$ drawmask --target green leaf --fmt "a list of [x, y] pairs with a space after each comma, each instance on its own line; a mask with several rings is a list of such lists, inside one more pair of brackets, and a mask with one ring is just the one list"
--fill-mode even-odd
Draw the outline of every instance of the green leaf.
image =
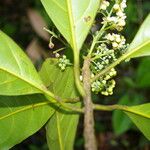
[[0, 95], [21, 95], [37, 93], [42, 93], [43, 90], [45, 90], [45, 88], [40, 78], [33, 65], [29, 59], [24, 53], [21, 49], [21, 48], [16, 45], [14, 41], [1, 31], [0, 32]]
[[[119, 110], [115, 110], [113, 113], [112, 120], [113, 124], [113, 128], [116, 135], [120, 135], [127, 131], [128, 130], [132, 127], [132, 123], [129, 119], [128, 116], [126, 116], [123, 112]], [[135, 95], [131, 96], [128, 94], [127, 94], [121, 98], [118, 103], [118, 104], [123, 105], [127, 105], [127, 106], [139, 104], [141, 99], [142, 98], [138, 95]]]
[[[21, 142], [28, 137], [40, 129], [47, 121], [52, 115], [54, 115], [55, 110], [53, 109], [54, 105], [52, 105], [50, 101], [47, 101], [45, 97], [42, 95], [29, 95], [27, 96], [20, 96], [16, 97], [14, 96], [10, 97], [6, 96], [0, 96], [0, 150], [4, 150], [9, 149], [15, 145]], [[73, 81], [72, 82], [73, 77], [73, 73], [72, 69], [69, 68], [64, 72], [61, 72], [59, 68], [57, 68], [57, 61], [53, 59], [52, 60], [48, 60], [44, 63], [48, 65], [53, 63], [53, 65], [51, 65], [51, 69], [46, 67], [45, 65], [43, 66], [41, 72], [40, 70], [40, 74], [46, 85], [48, 84], [50, 89], [56, 93], [62, 93], [62, 97], [66, 98], [70, 97], [74, 98], [77, 94], [76, 90], [72, 91]], [[73, 118], [77, 118], [75, 119], [77, 120], [74, 119], [74, 123], [78, 124], [78, 115], [74, 115]], [[54, 83], [57, 82], [57, 86], [53, 86], [53, 88], [51, 83]], [[63, 90], [64, 91], [68, 91], [68, 96], [66, 97], [67, 94], [63, 93]], [[62, 77], [65, 72], [66, 76]], [[63, 86], [66, 84], [68, 86]], [[70, 115], [65, 115], [68, 116], [72, 116]], [[72, 72], [70, 75], [70, 71]], [[72, 136], [72, 140], [73, 142], [73, 138]], [[45, 66], [46, 68], [43, 67]], [[61, 87], [58, 86], [60, 85]]]
[[141, 88], [148, 87], [150, 87], [150, 58], [148, 57], [146, 58], [145, 58], [141, 61], [139, 66], [137, 70], [136, 81], [137, 86]]
[[[58, 109], [49, 121], [46, 127], [47, 138], [47, 142], [50, 149], [59, 150], [69, 150], [73, 149], [74, 140], [77, 126], [79, 117], [79, 114], [71, 114]], [[59, 96], [63, 98], [76, 98], [78, 95], [75, 85], [74, 81], [73, 68], [69, 66], [63, 73], [57, 66], [57, 61], [54, 59], [48, 59], [43, 65], [40, 74], [43, 79], [44, 83], [49, 87], [49, 89]], [[80, 106], [79, 102], [78, 104], [69, 104], [73, 107]]]
[[[46, 127], [47, 139], [48, 144], [49, 148], [56, 150], [73, 150], [74, 140], [76, 132], [78, 121], [79, 115], [75, 114], [69, 114], [57, 111], [53, 116], [48, 123]], [[76, 104], [75, 106], [77, 106]]]
[[[121, 111], [117, 110], [113, 112], [112, 120], [113, 122], [113, 128], [116, 135], [119, 135], [125, 132], [130, 128], [132, 124], [128, 117]], [[119, 104], [126, 105], [129, 103], [129, 99], [128, 95], [125, 95], [119, 102]]]
[[127, 53], [128, 58], [131, 58], [145, 56], [149, 56], [150, 54], [150, 14], [149, 14], [145, 21], [143, 23], [134, 39], [130, 45]]
[[150, 140], [150, 103], [145, 104], [136, 106], [129, 107], [125, 109], [127, 110], [124, 111], [135, 124], [141, 131], [145, 136], [146, 137]]
[[4, 96], [0, 96], [0, 150], [7, 150], [14, 146], [15, 145], [21, 142], [28, 137], [40, 129], [54, 113], [54, 109], [51, 107], [50, 102], [45, 100], [44, 96], [40, 95], [31, 95], [29, 96], [22, 96], [14, 97], [16, 96], [10, 97]]
[[68, 42], [72, 47], [72, 48], [77, 50], [79, 51], [87, 35], [95, 17], [97, 10], [99, 6], [100, 1], [98, 0], [83, 0], [85, 1], [77, 0], [41, 0], [41, 1], [47, 12], [49, 16], [52, 20], [58, 29], [62, 34]]
[[77, 98], [78, 96], [78, 94], [74, 81], [73, 67], [67, 67], [65, 71], [60, 71], [62, 70], [58, 67], [58, 63], [57, 59], [54, 59], [50, 58], [45, 61], [39, 73], [39, 74], [41, 78], [44, 83], [45, 86], [49, 88], [48, 89], [56, 95], [59, 96], [64, 99], [71, 98]]

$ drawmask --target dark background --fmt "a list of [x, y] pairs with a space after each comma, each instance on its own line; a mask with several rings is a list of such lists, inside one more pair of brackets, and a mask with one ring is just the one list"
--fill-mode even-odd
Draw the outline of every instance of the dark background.
[[[41, 27], [47, 26], [51, 29], [55, 28], [46, 13], [42, 5], [39, 0], [0, 0], [0, 29], [6, 33], [16, 41], [27, 53], [37, 68], [38, 70], [40, 67], [42, 62], [48, 57], [52, 56], [52, 50], [49, 49], [48, 44], [49, 35], [45, 32], [41, 31]], [[108, 104], [123, 103], [129, 105], [138, 104], [146, 102], [149, 102], [150, 98], [150, 58], [141, 58], [139, 59], [135, 59], [127, 63], [122, 63], [118, 68], [117, 66], [118, 76], [116, 77], [117, 85], [114, 95], [106, 98], [100, 95], [93, 96], [94, 101], [98, 103]], [[96, 112], [95, 117], [96, 125], [95, 125], [97, 140], [99, 144], [99, 148], [103, 150], [150, 150], [150, 142], [144, 138], [144, 137], [136, 128], [133, 124], [127, 127], [127, 129], [122, 128], [122, 133], [118, 134], [117, 135], [113, 128], [113, 125], [116, 120], [114, 118], [114, 113], [102, 112]], [[127, 39], [127, 42], [130, 43], [135, 35], [139, 27], [147, 15], [150, 11], [150, 0], [128, 0], [128, 7], [126, 11], [127, 15], [127, 25], [123, 32], [123, 33]], [[46, 143], [45, 134], [44, 128], [34, 135], [30, 137], [20, 144], [16, 145], [12, 150], [48, 150]], [[80, 122], [78, 128], [76, 140], [75, 145], [75, 150], [82, 150], [84, 141], [82, 135], [83, 128], [82, 123], [83, 119], [81, 115]], [[62, 45], [56, 40], [54, 42], [56, 49]], [[149, 76], [145, 77], [144, 74], [149, 74]], [[130, 124], [128, 119], [126, 124]], [[123, 119], [122, 113], [120, 120]]]

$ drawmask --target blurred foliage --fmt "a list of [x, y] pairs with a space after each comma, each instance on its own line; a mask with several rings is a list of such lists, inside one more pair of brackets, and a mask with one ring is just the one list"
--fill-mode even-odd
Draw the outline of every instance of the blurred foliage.
[[[137, 60], [136, 59], [126, 63], [122, 63], [118, 69], [117, 83], [117, 87], [113, 96], [109, 97], [105, 97], [98, 95], [93, 97], [94, 101], [98, 103], [109, 104], [114, 104], [116, 103], [130, 105], [141, 104], [139, 103], [149, 102], [150, 98], [150, 58], [142, 58]], [[95, 112], [95, 118], [96, 122], [95, 126], [97, 138], [99, 144], [99, 148], [103, 149], [103, 150], [107, 149], [130, 150], [150, 149], [150, 142], [146, 140], [131, 122], [131, 121], [120, 112], [116, 110], [114, 113], [102, 112]], [[49, 28], [53, 29], [53, 25], [43, 8], [41, 4], [40, 0], [0, 0], [0, 29], [2, 30], [14, 39], [22, 47], [23, 47], [25, 50], [33, 39], [37, 39], [40, 44], [44, 48], [46, 52], [48, 51], [48, 42], [39, 37], [35, 32], [30, 22], [28, 17], [27, 12], [30, 8], [37, 10], [46, 22]], [[127, 25], [125, 30], [123, 32], [129, 44], [134, 37], [139, 27], [147, 15], [150, 11], [150, 0], [128, 0], [128, 7], [126, 11], [127, 15]], [[46, 143], [44, 130], [42, 130], [27, 140], [13, 148], [12, 150], [48, 150]], [[78, 150], [83, 149], [83, 144], [82, 129], [83, 131], [82, 122], [82, 117], [81, 117], [76, 140], [75, 145], [75, 149]], [[57, 41], [54, 41], [57, 48]], [[46, 55], [44, 52], [44, 57], [47, 57], [47, 52]]]

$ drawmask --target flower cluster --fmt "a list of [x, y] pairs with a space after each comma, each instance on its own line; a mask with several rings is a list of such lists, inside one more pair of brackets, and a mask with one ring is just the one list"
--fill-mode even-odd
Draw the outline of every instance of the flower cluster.
[[[112, 12], [113, 10], [113, 15], [111, 16], [107, 15], [109, 16], [105, 17], [107, 16], [103, 17], [103, 21], [102, 24], [108, 23], [108, 24], [112, 26], [110, 27], [117, 29], [119, 31], [121, 31], [126, 24], [125, 20], [126, 18], [126, 14], [125, 16], [124, 10], [127, 6], [126, 4], [126, 0], [122, 0], [120, 3], [120, 1], [116, 1], [114, 5], [113, 4]], [[106, 10], [109, 5], [108, 6], [109, 2], [105, 0], [103, 0], [101, 5], [100, 10], [104, 11], [105, 10]], [[106, 9], [104, 9], [105, 7]]]
[[[100, 8], [100, 12], [104, 15], [102, 24], [104, 27], [103, 31], [106, 31], [102, 33], [102, 35], [97, 43], [101, 43], [96, 45], [94, 50], [92, 54], [92, 59], [91, 68], [92, 76], [91, 78], [114, 62], [121, 56], [126, 52], [127, 48], [126, 40], [124, 36], [123, 37], [120, 33], [116, 33], [122, 30], [126, 23], [125, 22], [126, 16], [124, 12], [124, 10], [126, 7], [126, 0], [112, 0], [110, 1], [114, 4], [110, 6], [110, 2], [106, 0], [102, 0]], [[114, 68], [109, 71], [109, 72], [102, 76], [91, 84], [92, 91], [96, 93], [100, 93], [107, 96], [113, 94], [113, 90], [116, 84], [114, 79], [113, 79], [117, 74], [116, 70]], [[110, 14], [108, 11], [110, 8]], [[112, 8], [108, 7], [112, 6]]]
[[98, 80], [94, 81], [91, 86], [92, 90], [92, 91], [96, 93], [101, 92], [101, 94], [106, 96], [111, 95], [113, 94], [113, 90], [115, 86], [116, 82], [115, 84], [115, 80], [111, 79], [115, 76], [116, 76], [117, 73], [115, 69], [113, 69], [115, 68], [111, 69], [109, 73], [106, 75], [102, 77]]
[[106, 44], [103, 43], [101, 44], [97, 47], [96, 52], [93, 53], [93, 60], [91, 65], [91, 69], [94, 74], [98, 73], [99, 72], [107, 66], [114, 61], [116, 61], [117, 60], [113, 49], [109, 49]]
[[115, 49], [119, 49], [124, 47], [126, 41], [124, 37], [124, 36], [118, 34], [112, 33], [113, 34], [109, 33], [105, 36], [105, 39], [109, 40], [108, 41], [108, 43], [111, 43], [114, 50]]
[[63, 72], [69, 64], [70, 65], [71, 65], [70, 61], [71, 60], [67, 59], [66, 55], [63, 55], [61, 59], [60, 57], [58, 60], [58, 65]]

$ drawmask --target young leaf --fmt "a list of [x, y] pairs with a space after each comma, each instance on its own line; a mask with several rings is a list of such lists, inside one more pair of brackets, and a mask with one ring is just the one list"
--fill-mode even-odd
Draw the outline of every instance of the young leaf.
[[99, 6], [100, 1], [98, 0], [83, 0], [85, 1], [77, 0], [41, 0], [41, 1], [47, 12], [49, 16], [52, 20], [58, 29], [62, 34], [68, 42], [72, 47], [72, 48], [77, 50], [79, 51], [87, 35], [95, 17], [97, 10]]
[[54, 109], [51, 106], [49, 101], [46, 101], [44, 96], [40, 95], [31, 95], [29, 96], [24, 96], [12, 97], [0, 96], [0, 150], [7, 150], [14, 146], [15, 145], [21, 142], [25, 139], [39, 130], [47, 121], [54, 113]]
[[[73, 145], [79, 116], [78, 114], [73, 114], [67, 113], [61, 110], [59, 110], [55, 112], [55, 113], [49, 121], [46, 127], [47, 141], [48, 145], [50, 149], [59, 150], [69, 150], [73, 149]], [[43, 78], [44, 83], [48, 86], [50, 85], [49, 89], [55, 93], [57, 95], [63, 98], [76, 98], [78, 95], [75, 85], [74, 80], [73, 72], [73, 68], [71, 67], [66, 68], [66, 69], [63, 73], [57, 66], [57, 61], [54, 59], [48, 59], [44, 64], [40, 72], [41, 78]], [[79, 102], [78, 104], [72, 104], [71, 106], [73, 107], [80, 106]]]
[[150, 13], [142, 25], [134, 39], [130, 45], [127, 53], [129, 59], [130, 58], [145, 56], [149, 56], [150, 54]]
[[135, 124], [142, 132], [150, 141], [150, 103], [145, 104], [136, 106], [129, 107], [124, 111]]
[[40, 78], [33, 65], [29, 59], [24, 53], [19, 46], [18, 46], [5, 34], [1, 31], [0, 32], [0, 95], [23, 95], [27, 94], [40, 93], [44, 90], [45, 90], [44, 86]]

